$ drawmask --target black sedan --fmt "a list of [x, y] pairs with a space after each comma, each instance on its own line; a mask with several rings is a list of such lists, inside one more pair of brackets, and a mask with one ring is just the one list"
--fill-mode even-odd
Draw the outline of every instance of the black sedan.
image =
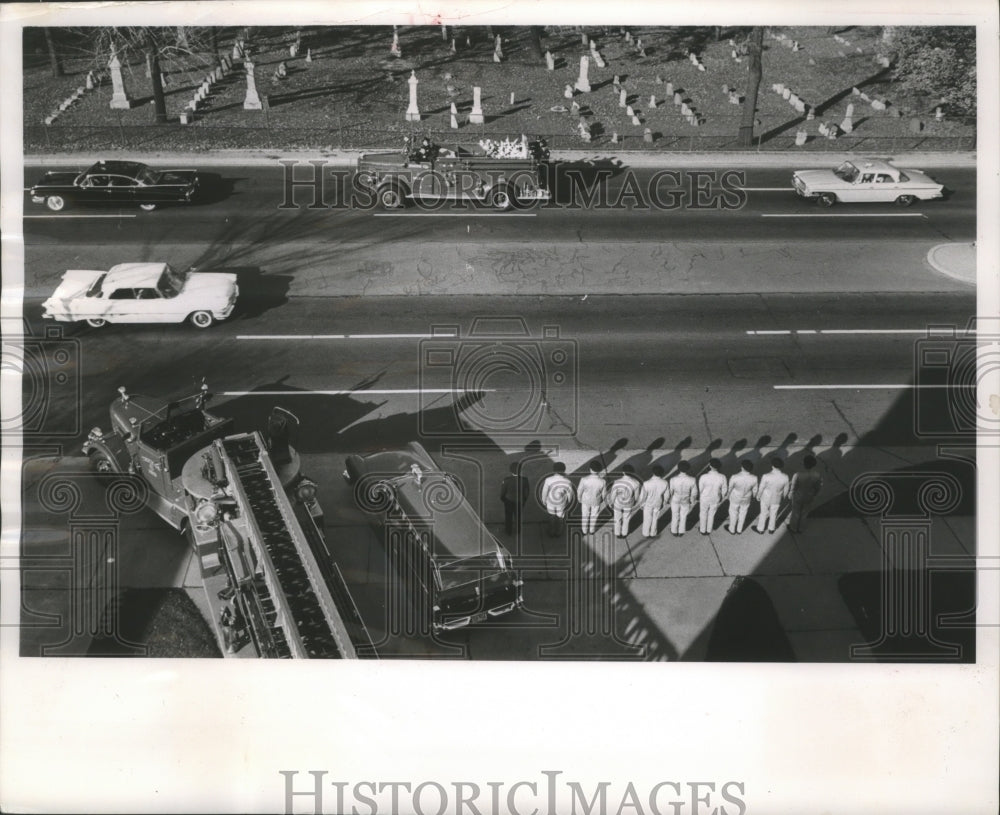
[[56, 213], [72, 203], [90, 204], [137, 205], [148, 212], [165, 203], [186, 203], [191, 201], [200, 186], [197, 170], [155, 170], [142, 163], [129, 161], [100, 161], [83, 172], [49, 172], [29, 190], [33, 203], [45, 203], [48, 208]]

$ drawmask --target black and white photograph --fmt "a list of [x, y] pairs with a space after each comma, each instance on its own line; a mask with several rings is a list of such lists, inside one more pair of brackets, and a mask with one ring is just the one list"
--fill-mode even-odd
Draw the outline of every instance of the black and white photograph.
[[0, 5], [2, 86], [3, 380], [0, 809], [12, 812], [510, 813], [987, 813], [998, 807], [1000, 364], [997, 7], [977, 0], [903, 10], [851, 2], [830, 6], [640, 3], [618, 10], [562, 3], [462, 4], [201, 2]]

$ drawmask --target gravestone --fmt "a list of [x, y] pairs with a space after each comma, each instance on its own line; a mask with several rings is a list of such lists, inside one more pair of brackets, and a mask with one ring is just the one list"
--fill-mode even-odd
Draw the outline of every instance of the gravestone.
[[247, 88], [243, 105], [245, 110], [259, 110], [263, 108], [256, 87], [254, 69], [254, 63], [248, 59], [245, 63], [245, 71]]
[[572, 85], [567, 84], [564, 89], [564, 97], [568, 99], [573, 98], [574, 93]]
[[623, 87], [619, 93], [619, 107], [623, 108], [627, 106], [627, 92]]
[[545, 56], [547, 69], [550, 71], [555, 71], [555, 63], [554, 58], [550, 51], [546, 51]]
[[473, 103], [473, 107], [469, 115], [469, 124], [484, 124], [484, 116], [481, 104], [481, 88], [476, 85], [473, 89], [474, 98]]
[[495, 49], [494, 53], [502, 59], [503, 58], [502, 41], [501, 37], [498, 33], [495, 38]]
[[686, 103], [682, 102], [680, 111], [682, 116], [686, 117], [690, 116], [691, 112], [690, 108]]
[[626, 106], [626, 115], [631, 118], [635, 116], [634, 110], [633, 109], [631, 105]]
[[668, 81], [666, 84], [666, 96], [670, 96], [674, 94], [674, 88], [673, 83]]
[[579, 75], [576, 81], [575, 88], [581, 92], [588, 93], [592, 90], [589, 81], [589, 59], [586, 55], [580, 58], [580, 68]]
[[581, 32], [581, 44], [584, 45], [588, 45], [588, 36], [585, 32]]
[[673, 96], [673, 103], [676, 105], [681, 105], [683, 101], [682, 96], [679, 92], [675, 92]]
[[510, 95], [510, 104], [512, 107], [515, 103], [515, 92], [511, 92]]
[[618, 144], [620, 140], [617, 132], [613, 130], [611, 138], [611, 142], [614, 144]]
[[307, 48], [307, 53], [305, 58], [305, 62], [310, 63], [313, 61], [312, 55], [311, 52], [311, 48]]
[[786, 101], [790, 99], [791, 93], [790, 88], [784, 87], [781, 93], [782, 98]]
[[94, 75], [92, 70], [87, 74], [85, 82], [85, 86], [87, 90], [93, 90], [95, 86], [94, 83]]
[[121, 71], [121, 64], [116, 52], [112, 57], [109, 63], [113, 88], [113, 94], [109, 104], [112, 109], [129, 109], [131, 106], [131, 101], [125, 89]]
[[802, 146], [806, 143], [807, 139], [807, 132], [804, 130], [800, 130], [796, 132], [795, 145], [798, 146]]
[[593, 54], [595, 62], [598, 67], [602, 69], [606, 67], [606, 63], [603, 58], [599, 51], [594, 50]]
[[633, 115], [631, 119], [633, 125], [636, 126], [641, 126], [641, 122], [638, 116], [637, 115]]
[[457, 53], [457, 46], [456, 39], [452, 37], [450, 45], [450, 52], [453, 54]]
[[613, 78], [612, 86], [616, 89], [620, 88], [621, 84], [619, 75], [615, 74]]
[[650, 97], [649, 104], [649, 108], [652, 109], [656, 109], [657, 105], [657, 101], [655, 95], [651, 95]]
[[401, 47], [400, 46], [398, 33], [394, 31], [393, 36], [393, 40], [390, 49], [390, 53], [393, 57], [398, 58], [402, 57]]
[[405, 116], [405, 121], [418, 122], [422, 119], [418, 106], [417, 97], [417, 88], [419, 81], [415, 75], [415, 71], [411, 69], [411, 77], [407, 80], [409, 88], [409, 101]]
[[845, 117], [842, 121], [840, 125], [841, 130], [848, 134], [853, 132], [853, 120], [849, 117]]
[[853, 117], [855, 110], [854, 103], [848, 103], [846, 110], [846, 117]]
[[643, 138], [645, 143], [653, 143], [653, 138], [651, 128], [645, 128]]

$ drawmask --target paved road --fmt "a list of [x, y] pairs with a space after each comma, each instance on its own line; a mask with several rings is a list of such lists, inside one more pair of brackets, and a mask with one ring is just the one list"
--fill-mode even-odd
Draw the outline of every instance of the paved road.
[[[656, 169], [630, 169], [611, 163], [575, 163], [556, 172], [554, 202], [527, 212], [500, 214], [470, 206], [444, 206], [434, 211], [413, 207], [399, 214], [342, 206], [351, 193], [350, 168], [323, 166], [321, 192], [309, 185], [286, 189], [286, 172], [301, 182], [316, 178], [313, 166], [301, 161], [296, 168], [250, 166], [205, 170], [209, 189], [205, 202], [190, 208], [168, 208], [152, 214], [131, 210], [76, 208], [56, 216], [25, 198], [25, 230], [31, 242], [68, 241], [85, 245], [113, 239], [120, 244], [177, 243], [210, 243], [224, 238], [244, 243], [284, 242], [289, 237], [282, 231], [306, 218], [294, 237], [305, 242], [356, 241], [377, 236], [380, 241], [423, 241], [488, 240], [501, 242], [697, 240], [726, 241], [782, 240], [791, 241], [842, 239], [971, 240], [975, 238], [976, 173], [974, 167], [936, 168], [932, 174], [952, 192], [946, 201], [919, 202], [907, 210], [890, 205], [839, 205], [827, 211], [794, 196], [789, 180], [794, 167], [695, 171], [684, 168], [654, 184]], [[593, 189], [594, 203], [588, 207], [580, 189]], [[26, 182], [42, 172], [40, 168], [27, 167]], [[95, 217], [100, 215], [110, 222], [96, 229]], [[599, 192], [599, 178], [605, 179], [606, 193]], [[658, 189], [658, 200], [649, 190]]]
[[[303, 422], [298, 441], [308, 472], [318, 480], [337, 557], [384, 656], [429, 655], [480, 658], [586, 657], [700, 659], [743, 653], [745, 658], [840, 660], [866, 635], [855, 616], [877, 596], [878, 583], [852, 605], [845, 600], [843, 581], [878, 573], [882, 558], [877, 524], [858, 515], [845, 492], [860, 473], [942, 467], [931, 441], [913, 434], [914, 399], [932, 399], [934, 391], [913, 390], [915, 343], [929, 323], [964, 325], [976, 307], [973, 293], [880, 296], [800, 295], [550, 298], [292, 298], [249, 299], [233, 320], [203, 332], [187, 326], [75, 329], [68, 338], [79, 343], [82, 402], [78, 416], [55, 404], [49, 420], [78, 428], [75, 438], [58, 440], [72, 456], [86, 428], [107, 424], [106, 409], [120, 384], [135, 392], [181, 395], [205, 374], [217, 396], [218, 409], [245, 427], [257, 426], [275, 403], [291, 408]], [[528, 460], [525, 471], [536, 485], [554, 458], [578, 473], [599, 453], [611, 469], [629, 460], [642, 471], [655, 462], [671, 469], [681, 457], [701, 468], [713, 453], [731, 470], [741, 458], [783, 456], [795, 469], [808, 448], [821, 457], [827, 484], [810, 536], [698, 533], [655, 541], [572, 540], [555, 547], [541, 535], [543, 517], [536, 505], [528, 512], [522, 538], [504, 541], [528, 564], [529, 613], [500, 628], [462, 632], [434, 641], [411, 630], [413, 619], [392, 619], [397, 582], [386, 571], [384, 551], [340, 478], [344, 455], [420, 439], [460, 476], [490, 527], [502, 536], [495, 484], [511, 460]], [[492, 367], [489, 354], [466, 374], [447, 366], [428, 381], [425, 334], [469, 329], [472, 318], [507, 318], [479, 326], [509, 331], [513, 314], [537, 337], [547, 325], [558, 325], [560, 338], [539, 339], [521, 356], [568, 375], [563, 388], [550, 381], [547, 404], [541, 407], [527, 371]], [[970, 508], [935, 525], [937, 551], [967, 558], [974, 547]], [[726, 604], [747, 604], [762, 641], [741, 652], [730, 623], [718, 624]], [[145, 544], [175, 552], [180, 541], [149, 518]], [[461, 415], [453, 406], [474, 380], [483, 392]], [[527, 405], [536, 421], [526, 426], [503, 423]], [[599, 596], [609, 588], [618, 598], [609, 623]], [[552, 348], [566, 350], [570, 363], [553, 363]], [[184, 580], [183, 560], [163, 573]], [[458, 349], [458, 340], [446, 335], [433, 343]], [[562, 641], [579, 622], [585, 634]], [[961, 483], [969, 483], [971, 469], [958, 470]]]

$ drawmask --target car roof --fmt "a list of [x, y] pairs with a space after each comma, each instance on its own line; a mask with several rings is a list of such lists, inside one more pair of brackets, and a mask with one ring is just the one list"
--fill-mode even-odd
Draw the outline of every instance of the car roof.
[[882, 160], [850, 160], [850, 162], [861, 171], [872, 172], [877, 172], [882, 171], [886, 172], [893, 171], [899, 171], [891, 164]]
[[86, 173], [100, 173], [119, 174], [133, 177], [137, 175], [139, 171], [146, 168], [147, 165], [138, 162], [111, 160], [103, 160], [97, 162], [88, 169]]
[[[435, 556], [449, 561], [478, 557], [495, 551], [497, 542], [465, 498], [451, 491], [458, 490], [442, 481], [444, 471], [440, 469], [422, 446], [414, 442], [399, 450], [374, 453], [361, 457], [365, 474], [377, 474], [393, 481], [396, 499], [411, 520], [426, 519], [434, 538], [433, 549]], [[410, 466], [415, 463], [420, 464], [425, 476], [424, 484], [419, 488], [410, 472]]]
[[143, 263], [123, 263], [115, 265], [108, 271], [102, 288], [106, 291], [121, 287], [135, 287], [142, 288], [155, 286], [168, 265], [162, 262], [156, 263], [145, 262]]

